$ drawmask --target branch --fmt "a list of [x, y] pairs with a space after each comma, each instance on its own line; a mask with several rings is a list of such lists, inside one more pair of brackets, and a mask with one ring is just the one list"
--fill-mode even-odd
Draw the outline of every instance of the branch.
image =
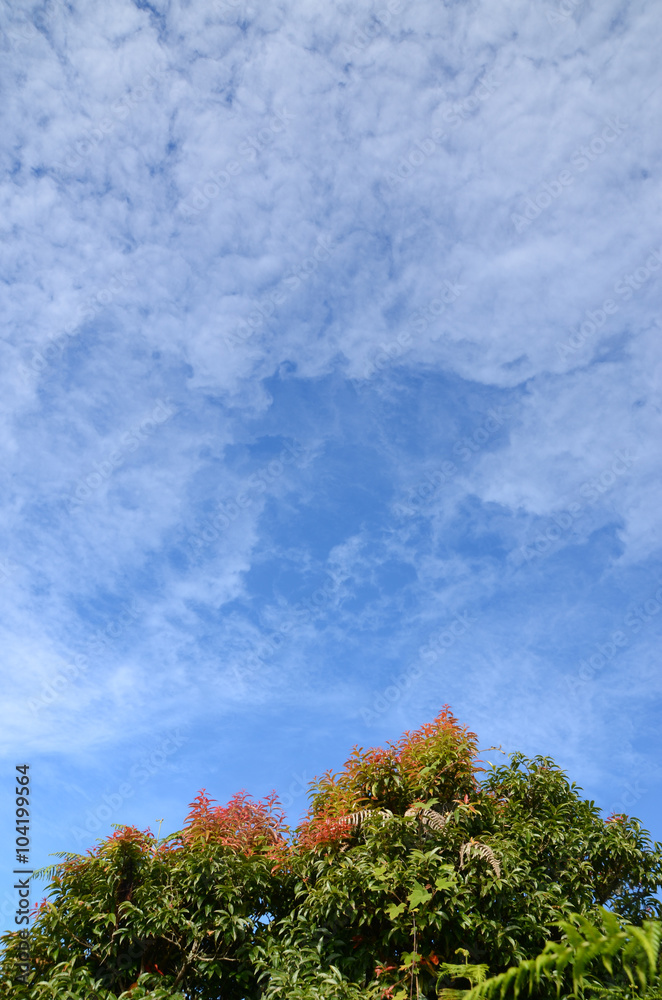
[[200, 942], [195, 940], [189, 954], [185, 959], [183, 964], [177, 975], [172, 988], [174, 992], [183, 978], [187, 968], [191, 965], [195, 958], [200, 946]]

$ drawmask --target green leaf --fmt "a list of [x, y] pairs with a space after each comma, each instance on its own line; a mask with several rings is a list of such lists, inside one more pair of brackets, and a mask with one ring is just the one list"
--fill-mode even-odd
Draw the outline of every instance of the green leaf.
[[419, 883], [415, 881], [414, 888], [409, 894], [408, 899], [410, 909], [412, 910], [417, 907], [426, 903], [432, 898], [432, 894]]

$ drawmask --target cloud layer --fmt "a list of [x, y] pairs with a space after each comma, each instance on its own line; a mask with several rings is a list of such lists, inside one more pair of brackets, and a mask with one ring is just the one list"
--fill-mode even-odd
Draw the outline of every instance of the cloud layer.
[[659, 503], [660, 373], [659, 66], [656, 5], [647, 2], [563, 3], [344, 3], [132, 3], [116, 0], [109, 6], [55, 3], [3, 13], [5, 143], [0, 188], [4, 309], [0, 601], [6, 683], [1, 732], [7, 769], [29, 757], [39, 788], [34, 851], [77, 849], [119, 821], [176, 829], [200, 786], [222, 799], [243, 786], [259, 794], [279, 787], [294, 819], [304, 811], [306, 780], [343, 760], [351, 745], [382, 742], [433, 716], [445, 701], [489, 745], [553, 755], [603, 808], [635, 813], [660, 836], [659, 635], [662, 608]]

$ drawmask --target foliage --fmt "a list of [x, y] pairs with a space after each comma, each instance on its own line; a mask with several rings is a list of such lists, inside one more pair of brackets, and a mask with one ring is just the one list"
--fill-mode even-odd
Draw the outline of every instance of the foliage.
[[69, 855], [56, 868], [51, 885], [51, 899], [41, 903], [30, 936], [30, 951], [36, 977], [28, 987], [18, 981], [17, 935], [6, 935], [1, 997], [23, 998], [106, 997], [189, 997], [193, 988], [197, 997], [214, 998], [219, 995], [236, 1000], [258, 995], [251, 953], [272, 914], [286, 914], [292, 901], [287, 872], [274, 873], [273, 842], [262, 850], [252, 815], [243, 834], [244, 851], [221, 842], [232, 826], [210, 820], [211, 837], [198, 827], [200, 798], [192, 805], [191, 824], [179, 834], [157, 842], [150, 832], [124, 827], [83, 856]]
[[445, 708], [435, 721], [383, 748], [353, 751], [340, 773], [327, 773], [312, 784], [310, 812], [297, 830], [289, 831], [275, 795], [259, 803], [240, 792], [225, 806], [214, 805], [202, 790], [192, 804], [183, 830], [157, 842], [150, 832], [124, 826], [83, 855], [67, 855], [49, 871], [50, 890], [29, 931], [34, 976], [29, 986], [18, 982], [18, 935], [5, 934], [0, 998], [66, 999], [160, 997], [238, 1000], [396, 1000], [412, 996], [478, 999], [530, 987], [540, 997], [554, 996], [556, 990], [603, 989], [616, 999], [631, 981], [639, 989], [651, 982], [651, 966], [661, 906], [655, 894], [662, 883], [662, 844], [653, 844], [637, 820], [622, 816], [603, 818], [549, 758], [516, 756], [498, 768], [477, 760], [477, 739]]
[[236, 793], [225, 807], [217, 806], [213, 810], [204, 789], [195, 798], [185, 822], [183, 838], [186, 843], [192, 843], [199, 839], [231, 848], [249, 857], [262, 851], [274, 858], [280, 857], [287, 848], [285, 817], [274, 792], [263, 802], [254, 802], [246, 792]]
[[453, 801], [477, 792], [476, 774], [479, 769], [476, 764], [477, 736], [460, 725], [446, 706], [434, 722], [426, 724], [415, 732], [405, 732], [399, 741], [384, 748], [363, 749], [355, 747], [341, 772], [335, 774], [329, 771], [311, 785], [313, 800], [309, 815], [299, 829], [300, 844], [308, 848], [351, 836], [350, 830], [341, 819], [357, 812], [373, 809], [401, 815], [414, 804], [451, 806]]
[[[657, 963], [662, 933], [662, 924], [657, 921], [644, 921], [643, 927], [624, 924], [615, 913], [602, 909], [601, 927], [578, 914], [557, 922], [565, 935], [560, 942], [549, 941], [541, 954], [489, 979], [482, 978], [468, 990], [441, 989], [438, 994], [448, 1000], [482, 1000], [498, 994], [501, 1000], [511, 993], [515, 1000], [524, 986], [529, 993], [545, 979], [554, 985], [559, 995], [566, 970], [571, 972], [572, 997], [581, 994], [587, 989], [617, 996], [623, 993], [626, 982], [633, 989], [638, 986], [643, 990], [658, 982]], [[609, 986], [588, 974], [589, 968], [597, 959], [601, 959], [602, 966], [609, 976]], [[445, 966], [441, 972], [469, 979], [463, 966]]]

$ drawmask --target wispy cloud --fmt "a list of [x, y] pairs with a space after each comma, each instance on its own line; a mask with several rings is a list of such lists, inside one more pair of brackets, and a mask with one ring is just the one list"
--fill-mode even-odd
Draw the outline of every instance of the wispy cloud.
[[[245, 786], [260, 794], [279, 787], [292, 813], [304, 810], [306, 777], [342, 761], [353, 743], [380, 742], [424, 721], [446, 700], [486, 743], [554, 755], [604, 808], [626, 801], [659, 825], [659, 644], [660, 514], [655, 485], [659, 477], [660, 265], [657, 11], [646, 3], [463, 4], [401, 3], [260, 6], [236, 0], [166, 7], [84, 1], [3, 15], [4, 135], [0, 189], [3, 276], [0, 551], [0, 634], [8, 683], [1, 719], [5, 755], [30, 760], [45, 790], [36, 853], [72, 849], [72, 828], [88, 836], [86, 811], [102, 825], [131, 814], [137, 824], [179, 828], [189, 800], [204, 785], [219, 799]], [[137, 754], [179, 727], [189, 738], [144, 785], [129, 776]]]

